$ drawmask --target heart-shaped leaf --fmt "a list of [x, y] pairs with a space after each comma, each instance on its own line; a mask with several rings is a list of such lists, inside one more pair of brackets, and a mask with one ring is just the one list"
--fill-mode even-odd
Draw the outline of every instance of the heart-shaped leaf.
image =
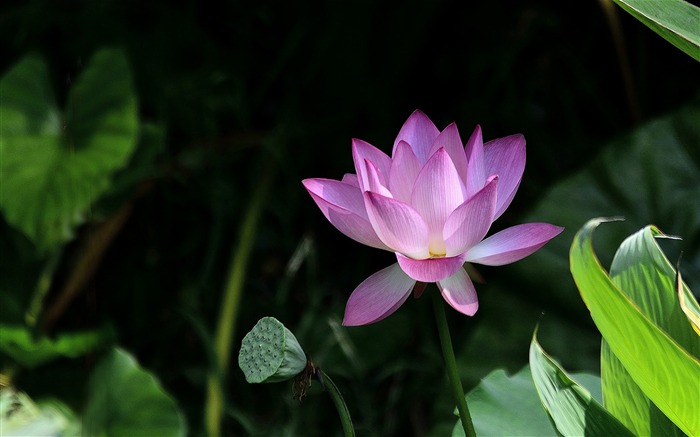
[[84, 221], [90, 205], [109, 187], [111, 175], [126, 164], [136, 144], [138, 134], [136, 102], [127, 61], [121, 50], [105, 49], [94, 55], [69, 91], [66, 108], [63, 112], [59, 111], [51, 92], [47, 67], [41, 59], [32, 55], [23, 59], [0, 79], [0, 157], [0, 173], [2, 180], [0, 187], [0, 207], [7, 221], [32, 240], [40, 253], [50, 252], [72, 237], [73, 228]]

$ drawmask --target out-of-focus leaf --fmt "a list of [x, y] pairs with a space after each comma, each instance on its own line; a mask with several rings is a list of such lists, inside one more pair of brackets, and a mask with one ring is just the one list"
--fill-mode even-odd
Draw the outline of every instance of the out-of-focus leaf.
[[44, 62], [36, 56], [29, 56], [18, 63], [0, 79], [0, 147], [2, 184], [0, 188], [0, 208], [9, 223], [20, 230], [32, 240], [40, 252], [48, 252], [72, 237], [72, 229], [83, 221], [88, 207], [108, 188], [112, 173], [126, 164], [135, 146], [138, 134], [137, 129], [136, 99], [133, 91], [128, 63], [123, 53], [119, 50], [105, 49], [96, 53], [70, 90], [64, 115], [60, 113], [50, 90], [47, 68]]
[[21, 326], [0, 324], [0, 351], [6, 354], [23, 366], [34, 367], [54, 359], [61, 357], [75, 358], [104, 345], [112, 341], [114, 337], [113, 331], [109, 329], [61, 334], [54, 339], [44, 336], [35, 338], [27, 327]]
[[[534, 386], [529, 366], [526, 366], [517, 373], [510, 376], [502, 369], [495, 370], [483, 379], [480, 384], [466, 395], [475, 430], [478, 436], [553, 436], [557, 435], [543, 409]], [[464, 437], [464, 430], [458, 418], [451, 437]]]
[[533, 380], [541, 401], [560, 435], [570, 436], [632, 436], [631, 432], [595, 400], [588, 391], [573, 380], [547, 355], [533, 336], [530, 348], [530, 364]]
[[[542, 290], [540, 298], [569, 309], [581, 306], [570, 275], [568, 261], [562, 254], [567, 253], [576, 232], [591, 217], [622, 216], [626, 221], [597, 231], [605, 236], [596, 240], [596, 246], [607, 266], [621, 241], [647, 224], [654, 223], [667, 234], [683, 236], [684, 240], [673, 247], [685, 254], [682, 270], [690, 288], [696, 291], [700, 290], [700, 263], [700, 209], [697, 202], [700, 197], [700, 107], [697, 103], [671, 115], [651, 122], [610, 144], [583, 170], [557, 184], [523, 220], [549, 222], [566, 228], [564, 232], [533, 255], [507, 268], [515, 273], [514, 280], [526, 280], [534, 285], [532, 290]], [[546, 269], [547, 275], [533, 275], [532, 272]], [[565, 284], [570, 284], [571, 292], [566, 292]]]
[[148, 372], [142, 369], [130, 354], [117, 348], [107, 355], [95, 369], [90, 378], [87, 407], [84, 413], [84, 433], [88, 436], [134, 436], [138, 435], [149, 436], [186, 436], [186, 427], [184, 419], [172, 397], [162, 388], [157, 380]]
[[10, 386], [0, 388], [0, 428], [3, 436], [15, 436], [19, 437], [30, 436], [71, 436], [80, 435], [80, 422], [69, 408], [58, 400], [48, 400], [36, 403], [24, 393], [20, 392]]
[[[620, 291], [636, 304], [640, 311], [659, 328], [672, 337], [678, 344], [697, 358], [700, 351], [700, 343], [683, 313], [675, 289], [676, 273], [655, 241], [655, 237], [663, 237], [659, 230], [650, 225], [624, 240], [616, 254], [610, 268], [610, 278]], [[636, 384], [631, 376], [614, 354], [604, 339], [601, 363], [601, 373], [605, 375], [603, 382], [605, 407], [614, 414], [638, 435], [683, 435], [681, 431], [656, 407]], [[681, 287], [687, 289], [686, 285], [681, 283]]]
[[[652, 319], [641, 310], [634, 300], [621, 291], [605, 272], [592, 249], [592, 232], [604, 219], [596, 219], [588, 222], [578, 233], [571, 247], [570, 258], [572, 274], [593, 319], [614, 355], [618, 358], [632, 379], [652, 402], [677, 426], [686, 434], [695, 435], [700, 429], [700, 394], [698, 376], [700, 372], [700, 361], [680, 345], [668, 334], [655, 325]], [[607, 376], [603, 373], [604, 391]], [[620, 253], [630, 254], [628, 247]], [[651, 282], [655, 279], [650, 277], [643, 280]], [[619, 261], [617, 270], [624, 265]]]
[[700, 9], [684, 0], [666, 0], [660, 1], [638, 0], [613, 0], [622, 8], [662, 37], [695, 59], [700, 61]]

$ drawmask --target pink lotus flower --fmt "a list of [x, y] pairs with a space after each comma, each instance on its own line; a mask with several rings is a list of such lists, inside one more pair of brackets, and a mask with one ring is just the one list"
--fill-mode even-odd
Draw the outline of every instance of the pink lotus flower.
[[532, 223], [513, 226], [484, 239], [491, 225], [509, 206], [521, 181], [525, 164], [525, 138], [520, 134], [494, 140], [483, 144], [481, 130], [478, 125], [464, 147], [454, 122], [440, 132], [424, 113], [416, 110], [403, 125], [394, 143], [391, 158], [367, 142], [353, 138], [352, 150], [356, 174], [346, 174], [341, 181], [316, 178], [301, 181], [328, 220], [345, 235], [365, 245], [394, 252], [398, 262], [370, 276], [354, 290], [347, 303], [343, 324], [355, 326], [376, 322], [390, 315], [407, 299], [417, 282], [436, 282], [444, 299], [456, 310], [470, 316], [478, 310], [478, 300], [474, 286], [462, 265], [466, 262], [495, 266], [515, 262], [533, 253], [564, 229], [545, 223]]

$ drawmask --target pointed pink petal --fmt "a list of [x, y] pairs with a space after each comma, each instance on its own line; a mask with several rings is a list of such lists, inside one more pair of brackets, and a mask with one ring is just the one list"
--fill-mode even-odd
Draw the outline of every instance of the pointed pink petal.
[[393, 250], [414, 258], [425, 258], [429, 257], [428, 246], [428, 229], [422, 217], [410, 206], [396, 200], [371, 192], [365, 192], [364, 197], [370, 222], [381, 241]]
[[[313, 196], [319, 197], [324, 200], [329, 204], [333, 205], [356, 214], [368, 220], [362, 193], [356, 186], [340, 181], [322, 178], [310, 178], [302, 181], [302, 183], [309, 193]], [[321, 208], [325, 216], [325, 211], [322, 206]]]
[[499, 175], [498, 198], [495, 217], [494, 220], [501, 216], [510, 204], [515, 195], [523, 175], [526, 161], [526, 144], [524, 136], [519, 134], [493, 140], [484, 144], [484, 154], [485, 170], [487, 175], [491, 175], [495, 174]]
[[434, 282], [442, 280], [454, 274], [462, 265], [464, 261], [462, 256], [421, 259], [419, 260], [406, 257], [399, 253], [396, 253], [398, 263], [404, 272], [413, 279], [423, 282]]
[[494, 176], [487, 185], [460, 206], [448, 217], [443, 230], [447, 256], [452, 256], [462, 254], [482, 240], [491, 226], [496, 208], [498, 177]]
[[465, 152], [468, 162], [466, 185], [467, 196], [471, 196], [485, 186], [487, 176], [491, 175], [486, 172], [484, 160], [484, 154], [482, 134], [481, 128], [478, 124], [469, 139], [465, 147]]
[[514, 226], [503, 230], [487, 238], [469, 250], [467, 254], [466, 261], [493, 266], [508, 264], [519, 260], [533, 253], [565, 229], [564, 228], [545, 223], [529, 223]]
[[389, 188], [394, 198], [406, 203], [410, 203], [413, 186], [421, 168], [420, 164], [409, 144], [404, 141], [400, 141], [394, 151], [389, 176]]
[[374, 163], [368, 160], [365, 160], [366, 171], [367, 179], [367, 183], [365, 186], [365, 190], [380, 194], [386, 197], [393, 198], [391, 192], [386, 188], [385, 183], [386, 180], [374, 164]]
[[353, 158], [360, 188], [363, 190], [367, 190], [367, 178], [365, 160], [371, 161], [383, 175], [388, 175], [391, 163], [391, 159], [383, 152], [365, 141], [357, 139], [352, 139], [352, 150]]
[[403, 304], [410, 294], [415, 282], [405, 274], [396, 263], [372, 275], [360, 284], [353, 292], [349, 298], [346, 307], [343, 325], [348, 326], [355, 326], [364, 325], [376, 322], [390, 315]]
[[370, 223], [366, 213], [364, 201], [358, 188], [342, 182], [328, 179], [307, 179], [302, 182], [309, 193], [326, 218], [342, 233], [356, 241], [369, 246], [386, 250], [390, 250], [379, 238]]
[[465, 199], [462, 185], [454, 165], [445, 149], [438, 149], [428, 161], [419, 174], [414, 185], [411, 204], [424, 219], [428, 226], [430, 241], [430, 248], [434, 256], [442, 256], [446, 255], [443, 236], [443, 228], [448, 217]]
[[467, 158], [459, 133], [458, 129], [455, 123], [451, 123], [440, 133], [433, 143], [429, 156], [432, 156], [439, 148], [444, 148], [450, 157], [463, 184], [466, 184], [467, 170]]
[[425, 163], [429, 156], [428, 154], [435, 139], [440, 132], [429, 118], [419, 110], [415, 110], [404, 124], [400, 130], [394, 144], [392, 155], [394, 154], [400, 141], [405, 141], [410, 145], [421, 164]]
[[460, 268], [457, 272], [448, 278], [438, 282], [438, 286], [444, 299], [455, 309], [461, 313], [472, 317], [476, 312], [478, 308], [478, 300], [476, 292], [472, 282], [466, 272]]

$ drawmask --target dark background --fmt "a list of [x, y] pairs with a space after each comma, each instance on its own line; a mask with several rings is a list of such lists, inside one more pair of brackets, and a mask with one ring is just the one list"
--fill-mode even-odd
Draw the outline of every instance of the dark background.
[[[398, 129], [414, 109], [421, 109], [441, 128], [456, 120], [464, 139], [480, 123], [486, 140], [520, 132], [528, 139], [528, 164], [516, 199], [494, 228], [518, 224], [553, 185], [590, 164], [606, 144], [641, 124], [692, 103], [698, 97], [700, 70], [696, 62], [618, 8], [613, 6], [625, 45], [624, 58], [618, 52], [601, 2], [562, 1], [406, 2], [391, 1], [213, 2], [177, 1], [47, 1], [4, 2], [0, 8], [0, 70], [5, 71], [27, 53], [37, 52], [48, 60], [59, 101], [95, 50], [109, 45], [124, 48], [131, 64], [141, 120], [164, 127], [165, 148], [150, 152], [156, 164], [128, 200], [134, 205], [123, 227], [106, 251], [93, 278], [51, 328], [50, 332], [113, 325], [120, 343], [158, 376], [186, 414], [191, 434], [202, 434], [203, 403], [212, 342], [227, 273], [243, 215], [260, 180], [272, 176], [274, 186], [263, 207], [237, 321], [227, 385], [224, 435], [340, 435], [336, 414], [317, 385], [302, 404], [292, 401], [289, 384], [247, 385], [236, 363], [241, 338], [262, 316], [275, 316], [295, 332], [306, 352], [340, 384], [360, 435], [443, 435], [455, 424], [429, 302], [411, 299], [389, 319], [368, 327], [344, 328], [340, 325], [347, 296], [363, 279], [392, 262], [393, 255], [364, 247], [343, 236], [327, 223], [299, 182], [308, 177], [340, 178], [352, 169], [350, 138], [359, 137], [388, 152]], [[598, 338], [582, 304], [566, 309], [505, 269], [478, 268], [489, 283], [476, 285], [483, 305], [474, 319], [448, 313], [467, 390], [494, 367], [517, 370], [526, 362], [528, 339], [538, 321], [546, 348], [553, 350], [570, 370], [597, 370]], [[63, 360], [17, 375], [15, 383], [32, 395], [56, 395], [80, 410], [82, 385], [95, 357], [82, 360]], [[78, 243], [69, 247], [57, 283], [81, 250]], [[307, 244], [299, 271], [287, 268], [297, 247]], [[623, 80], [620, 59], [628, 61], [632, 76]], [[546, 263], [530, 275], [547, 275]], [[561, 291], [576, 296], [569, 283]], [[2, 233], [14, 232], [3, 222]]]

